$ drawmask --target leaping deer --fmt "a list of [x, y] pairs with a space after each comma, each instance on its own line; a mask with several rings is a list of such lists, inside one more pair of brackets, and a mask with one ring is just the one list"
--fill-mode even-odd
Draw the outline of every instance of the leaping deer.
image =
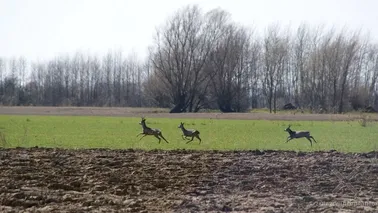
[[317, 143], [315, 139], [311, 136], [309, 131], [293, 131], [290, 129], [291, 125], [289, 125], [284, 131], [288, 132], [289, 134], [289, 135], [287, 139], [286, 143], [291, 140], [297, 138], [302, 138], [304, 137], [308, 139], [306, 140], [309, 140], [312, 147], [312, 143], [311, 139], [313, 139], [315, 143]]
[[162, 133], [159, 129], [155, 129], [148, 127], [147, 126], [145, 122], [146, 120], [143, 116], [142, 119], [140, 123], [138, 124], [142, 125], [143, 131], [143, 132], [138, 134], [137, 137], [142, 134], [144, 135], [140, 138], [140, 140], [146, 136], [148, 135], [152, 135], [156, 137], [158, 140], [159, 138], [159, 142], [160, 144], [161, 140], [162, 137], [167, 144], [169, 142], [163, 137]]
[[[180, 126], [179, 124], [178, 128], [182, 128], [181, 129], [183, 133], [182, 137], [183, 139], [187, 139], [190, 141], [187, 142], [188, 143], [190, 142], [193, 141], [194, 137], [196, 137], [200, 142], [198, 143], [201, 143], [201, 138], [199, 136], [200, 132], [198, 130], [190, 129], [185, 129], [184, 124], [183, 122], [180, 122]], [[191, 141], [187, 138], [187, 137], [191, 137]]]

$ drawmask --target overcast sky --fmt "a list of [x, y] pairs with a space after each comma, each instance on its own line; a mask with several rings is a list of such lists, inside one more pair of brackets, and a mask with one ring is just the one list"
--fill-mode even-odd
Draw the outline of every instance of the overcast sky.
[[373, 39], [378, 39], [378, 1], [374, 0], [232, 0], [114, 0], [0, 0], [0, 57], [24, 56], [29, 60], [45, 60], [66, 53], [73, 54], [77, 51], [102, 54], [111, 49], [122, 49], [126, 54], [133, 51], [143, 58], [147, 52], [147, 48], [152, 42], [152, 38], [155, 32], [155, 27], [165, 22], [168, 16], [180, 8], [189, 4], [197, 4], [206, 11], [219, 7], [231, 13], [233, 20], [247, 26], [254, 26], [260, 30], [264, 30], [270, 23], [279, 22], [283, 25], [290, 24], [295, 27], [302, 22], [306, 22], [312, 25], [322, 24], [340, 26], [346, 26], [351, 29], [362, 29], [370, 32]]

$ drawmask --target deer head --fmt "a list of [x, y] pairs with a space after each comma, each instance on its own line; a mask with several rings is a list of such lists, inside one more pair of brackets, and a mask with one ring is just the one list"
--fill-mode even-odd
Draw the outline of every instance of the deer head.
[[145, 123], [146, 120], [143, 116], [141, 119], [141, 122], [138, 123], [141, 125], [144, 123]]
[[292, 130], [290, 129], [291, 125], [290, 125], [283, 131], [290, 132]]

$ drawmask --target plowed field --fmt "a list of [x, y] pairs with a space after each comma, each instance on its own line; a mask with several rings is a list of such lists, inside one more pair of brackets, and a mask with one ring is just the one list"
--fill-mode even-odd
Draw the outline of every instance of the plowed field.
[[246, 212], [318, 212], [326, 209], [343, 212], [376, 212], [378, 208], [378, 172], [377, 153], [357, 154], [344, 154], [333, 152], [304, 153], [265, 151], [228, 152], [179, 150], [175, 151], [108, 150], [101, 149], [93, 150], [74, 150], [33, 148], [27, 149], [0, 149], [0, 212], [63, 212], [82, 212], [86, 211], [97, 212], [215, 212], [223, 211]]

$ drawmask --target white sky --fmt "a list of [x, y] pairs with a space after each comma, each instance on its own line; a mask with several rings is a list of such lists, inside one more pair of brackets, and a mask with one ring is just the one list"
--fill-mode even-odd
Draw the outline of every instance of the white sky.
[[170, 15], [178, 9], [189, 4], [197, 4], [206, 11], [219, 7], [231, 13], [233, 20], [247, 26], [254, 26], [261, 31], [271, 23], [278, 22], [285, 26], [289, 24], [296, 26], [302, 22], [306, 22], [313, 26], [322, 23], [328, 25], [342, 26], [346, 25], [349, 29], [361, 29], [370, 31], [372, 38], [378, 39], [378, 1], [374, 0], [232, 0], [105, 0], [0, 0], [0, 57], [25, 56], [27, 60], [45, 60], [65, 53], [72, 54], [78, 51], [100, 54], [104, 54], [111, 49], [115, 50], [121, 49], [127, 54], [134, 51], [142, 58], [146, 55], [148, 46], [153, 42], [152, 38], [155, 33], [155, 27], [164, 23]]

